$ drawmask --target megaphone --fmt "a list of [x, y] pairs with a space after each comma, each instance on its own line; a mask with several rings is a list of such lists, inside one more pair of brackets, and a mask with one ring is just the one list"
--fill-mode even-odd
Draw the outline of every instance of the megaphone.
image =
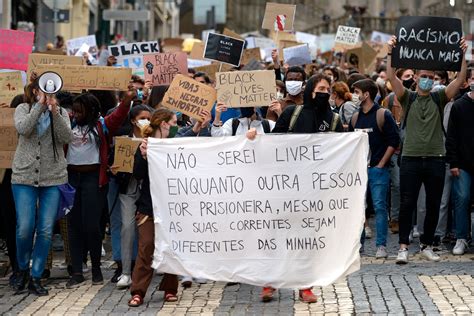
[[61, 90], [63, 83], [62, 77], [58, 74], [54, 72], [44, 72], [39, 78], [39, 89], [46, 94], [54, 94]]

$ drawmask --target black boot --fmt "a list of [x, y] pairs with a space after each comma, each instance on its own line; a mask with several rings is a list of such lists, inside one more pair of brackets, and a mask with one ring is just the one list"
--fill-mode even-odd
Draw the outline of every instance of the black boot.
[[19, 294], [23, 292], [26, 288], [26, 285], [28, 281], [29, 277], [29, 270], [19, 270], [17, 274], [16, 281], [16, 282], [14, 286], [15, 294]]
[[103, 277], [100, 266], [96, 267], [92, 267], [92, 284], [94, 285], [98, 285], [103, 284]]
[[111, 279], [111, 283], [116, 283], [118, 282], [118, 278], [122, 275], [122, 265], [121, 261], [116, 261], [117, 267], [112, 278]]
[[28, 285], [28, 289], [30, 294], [34, 294], [40, 296], [46, 296], [49, 294], [47, 289], [42, 286], [41, 283], [41, 279], [39, 278], [30, 278], [29, 284]]

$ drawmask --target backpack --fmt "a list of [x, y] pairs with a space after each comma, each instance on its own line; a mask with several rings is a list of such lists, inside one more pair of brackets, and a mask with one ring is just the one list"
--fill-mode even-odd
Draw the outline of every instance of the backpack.
[[[237, 118], [233, 118], [232, 121], [232, 136], [235, 136], [236, 134], [237, 129], [240, 123], [240, 120]], [[270, 127], [269, 121], [265, 119], [264, 119], [260, 122], [262, 122], [262, 126], [265, 134], [269, 133], [271, 132]]]
[[[294, 126], [304, 106], [305, 105], [296, 105], [295, 109], [293, 111], [288, 129], [288, 133], [292, 133], [293, 131]], [[330, 131], [334, 132], [336, 129], [340, 119], [340, 115], [336, 113], [333, 112], [333, 116], [330, 128]]]
[[[387, 110], [383, 108], [379, 108], [376, 113], [376, 120], [379, 131], [383, 133], [383, 127], [385, 123], [385, 112], [389, 110]], [[359, 112], [355, 112], [352, 117], [351, 120], [351, 124], [354, 129], [357, 122], [359, 114]]]

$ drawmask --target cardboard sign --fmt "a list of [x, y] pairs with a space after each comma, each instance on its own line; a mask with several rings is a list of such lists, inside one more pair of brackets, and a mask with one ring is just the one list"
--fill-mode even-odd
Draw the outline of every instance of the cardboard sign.
[[243, 64], [245, 65], [252, 60], [262, 61], [261, 60], [261, 55], [260, 48], [252, 48], [250, 49], [245, 49], [243, 52], [243, 54], [241, 60], [241, 64]]
[[396, 68], [405, 68], [433, 70], [460, 71], [463, 57], [463, 53], [460, 47], [460, 41], [463, 35], [462, 30], [462, 23], [460, 19], [452, 18], [411, 16], [404, 16], [399, 18], [396, 31], [397, 41], [397, 45], [392, 51], [392, 66]]
[[11, 168], [12, 168], [12, 164], [15, 153], [15, 151], [6, 151], [0, 150], [0, 168], [6, 169]]
[[202, 121], [202, 111], [206, 110], [210, 112], [216, 100], [216, 90], [210, 86], [201, 83], [187, 76], [178, 74], [175, 78], [164, 96], [162, 103], [167, 108], [178, 111], [184, 114], [197, 119], [197, 120]]
[[12, 30], [0, 29], [0, 69], [4, 69], [21, 70], [26, 71], [28, 66], [28, 56], [32, 51], [34, 39], [34, 32], [27, 32]]
[[216, 78], [217, 99], [230, 107], [245, 107], [266, 106], [276, 99], [276, 93], [275, 72], [272, 70], [263, 70], [261, 71], [247, 71], [221, 72], [217, 73]]
[[28, 70], [27, 74], [28, 80], [32, 71], [36, 70], [37, 65], [41, 64], [44, 65], [84, 65], [84, 59], [80, 57], [72, 56], [61, 55], [57, 55], [39, 54], [35, 53], [28, 56]]
[[24, 92], [22, 79], [21, 72], [0, 72], [0, 104], [3, 103], [10, 104], [12, 100], [15, 96]]
[[273, 3], [267, 2], [263, 20], [262, 25], [262, 29], [266, 29], [280, 31], [292, 31], [294, 27], [294, 22], [296, 7], [296, 5], [286, 4]]
[[334, 42], [335, 42], [335, 47], [333, 47], [337, 50], [341, 50], [345, 49], [352, 48], [358, 44], [359, 40], [360, 28], [345, 26], [340, 25], [338, 28]]
[[212, 61], [204, 60], [202, 60], [190, 59], [188, 57], [187, 62], [188, 68], [194, 68], [198, 67], [207, 66], [212, 64]]
[[125, 136], [121, 137], [115, 137], [115, 145], [114, 166], [118, 166], [117, 172], [132, 173], [134, 164], [134, 156], [138, 147], [142, 140], [140, 139], [135, 139], [128, 137]]
[[184, 39], [180, 38], [167, 38], [163, 40], [162, 45], [163, 45], [162, 50], [164, 53], [177, 52], [181, 52], [182, 50], [182, 46]]
[[187, 74], [188, 69], [187, 60], [187, 54], [183, 52], [172, 52], [166, 53], [150, 54], [144, 55], [145, 76], [145, 80], [151, 80], [154, 86], [163, 86], [170, 85], [174, 78], [178, 74]]
[[217, 64], [211, 64], [211, 65], [196, 67], [194, 68], [196, 72], [203, 72], [207, 74], [212, 81], [215, 81], [216, 79], [216, 73], [217, 73], [219, 69], [219, 65]]
[[11, 168], [14, 154], [18, 143], [18, 137], [16, 129], [14, 125], [14, 115], [15, 109], [7, 108], [0, 108], [0, 168]]
[[0, 108], [0, 126], [3, 127], [10, 126], [14, 126], [14, 117], [15, 109], [13, 108]]
[[246, 40], [244, 38], [232, 30], [228, 29], [229, 28], [224, 28], [224, 30], [222, 34], [226, 36], [242, 40]]
[[84, 44], [88, 45], [87, 53], [92, 56], [93, 60], [97, 60], [98, 54], [98, 49], [95, 35], [90, 35], [88, 36], [87, 36], [76, 38], [71, 39], [66, 41], [67, 53], [67, 55], [72, 56], [76, 56], [76, 55], [81, 49], [85, 47]]
[[127, 68], [104, 67], [94, 66], [60, 65], [37, 65], [37, 73], [39, 75], [47, 71], [52, 71], [57, 73], [63, 78], [63, 90], [79, 90], [83, 89], [90, 90], [120, 90], [124, 91], [128, 90], [128, 86], [131, 78], [131, 69]]
[[286, 48], [291, 47], [298, 46], [301, 44], [295, 41], [291, 41], [281, 40], [283, 41], [279, 41], [279, 56], [283, 56], [283, 50]]
[[377, 51], [375, 50], [369, 45], [364, 41], [361, 46], [353, 49], [347, 50], [346, 54], [346, 58], [349, 63], [359, 69], [359, 72], [363, 74], [368, 73], [369, 66], [373, 63], [377, 55]]
[[10, 151], [14, 151], [16, 149], [18, 142], [18, 137], [16, 128], [13, 126], [0, 126], [0, 150]]
[[312, 61], [309, 48], [307, 44], [306, 44], [295, 46], [284, 48], [283, 51], [284, 62], [290, 66], [296, 66], [308, 64], [312, 62]]
[[118, 62], [113, 66], [120, 67], [131, 68], [133, 74], [143, 77], [144, 75], [144, 71], [143, 54], [155, 53], [159, 53], [159, 44], [155, 40], [150, 42], [146, 42], [128, 43], [119, 45], [109, 46], [108, 50], [109, 54], [115, 56]]
[[204, 58], [205, 43], [201, 42], [195, 42], [193, 45], [189, 58], [199, 60]]
[[261, 62], [254, 59], [251, 59], [242, 69], [243, 71], [260, 70], [266, 69], [265, 68], [261, 63]]
[[222, 35], [213, 33], [209, 33], [205, 48], [205, 52], [204, 56], [205, 58], [232, 65], [238, 67], [240, 63], [241, 58], [243, 51], [245, 41]]

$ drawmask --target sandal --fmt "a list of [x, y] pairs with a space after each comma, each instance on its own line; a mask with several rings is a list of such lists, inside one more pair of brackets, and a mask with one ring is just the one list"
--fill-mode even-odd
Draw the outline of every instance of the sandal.
[[129, 299], [128, 306], [131, 307], [137, 307], [143, 304], [143, 299], [140, 295], [136, 294], [135, 295], [134, 294], [130, 300]]
[[165, 302], [175, 302], [179, 299], [178, 298], [175, 294], [169, 293], [165, 293]]

